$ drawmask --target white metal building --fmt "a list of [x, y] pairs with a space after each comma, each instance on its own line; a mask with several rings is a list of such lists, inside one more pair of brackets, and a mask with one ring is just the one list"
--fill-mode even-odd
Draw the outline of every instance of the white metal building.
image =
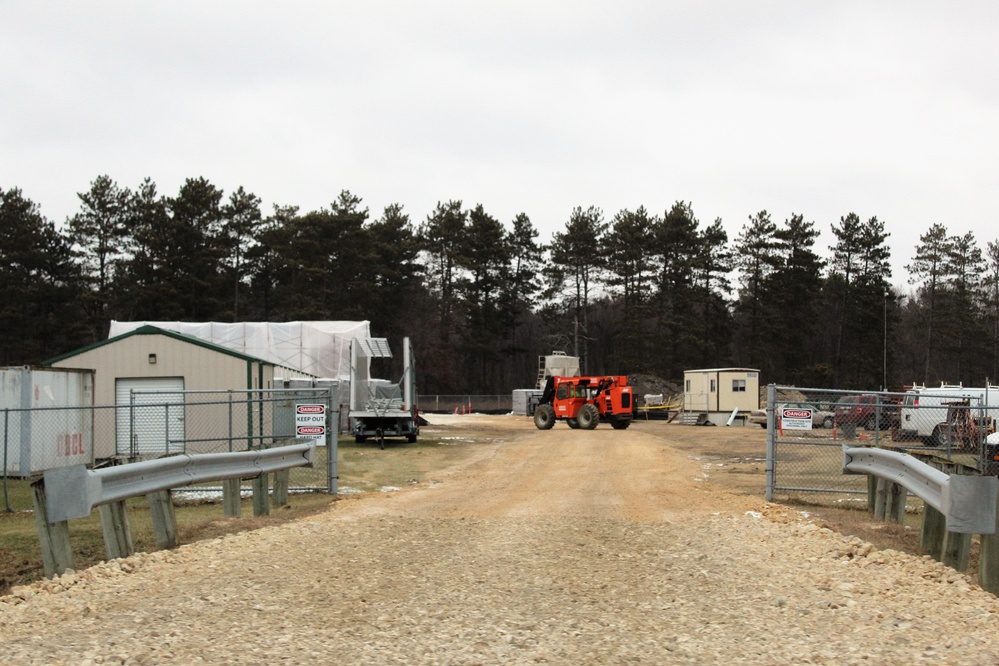
[[759, 408], [759, 370], [744, 368], [715, 368], [688, 370], [684, 371], [684, 413], [694, 414], [699, 422], [708, 421], [717, 425], [725, 425], [735, 411], [736, 417], [732, 424], [746, 425], [749, 412]]
[[[191, 336], [152, 326], [140, 326], [122, 334], [46, 361], [43, 365], [55, 368], [91, 369], [94, 373], [93, 401], [95, 405], [129, 405], [132, 390], [152, 391], [245, 390], [274, 388], [274, 377], [313, 379], [312, 375], [295, 368], [285, 367]], [[121, 440], [127, 441], [131, 436], [125, 410], [121, 411], [115, 424], [105, 424], [101, 433], [95, 425], [94, 447], [97, 458], [112, 456]], [[184, 410], [178, 409], [170, 415], [176, 422], [165, 423], [162, 427], [184, 432]], [[183, 402], [183, 395], [175, 393], [175, 401]], [[170, 397], [165, 394], [158, 400], [169, 401]]]

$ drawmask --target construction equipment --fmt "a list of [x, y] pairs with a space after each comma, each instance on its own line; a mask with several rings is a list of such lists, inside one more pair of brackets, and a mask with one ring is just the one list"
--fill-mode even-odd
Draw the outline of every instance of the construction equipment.
[[947, 419], [945, 423], [939, 425], [935, 431], [934, 436], [940, 443], [941, 447], [949, 442], [952, 447], [965, 451], [977, 451], [982, 442], [995, 431], [995, 420], [989, 417], [980, 418], [973, 413], [975, 411], [970, 398], [942, 403], [947, 409]]
[[552, 428], [557, 420], [564, 420], [573, 429], [594, 429], [600, 421], [609, 422], [614, 429], [625, 429], [631, 424], [635, 413], [635, 405], [633, 393], [626, 376], [599, 376], [575, 377], [552, 376], [547, 379], [539, 404], [534, 412], [534, 423], [538, 429], [546, 430]]
[[390, 358], [392, 354], [385, 338], [355, 338], [350, 343], [350, 396], [349, 429], [358, 444], [375, 437], [383, 449], [385, 437], [405, 437], [409, 443], [416, 442], [419, 431], [420, 419], [416, 405], [415, 362], [410, 338], [406, 337], [403, 342], [403, 378], [397, 383], [370, 378], [370, 359], [375, 358]]

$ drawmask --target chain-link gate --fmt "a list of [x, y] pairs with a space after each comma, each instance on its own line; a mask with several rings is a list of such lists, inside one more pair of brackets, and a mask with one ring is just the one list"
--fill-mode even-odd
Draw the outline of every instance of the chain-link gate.
[[336, 492], [336, 458], [340, 413], [336, 392], [331, 388], [296, 388], [291, 389], [195, 391], [131, 391], [128, 409], [119, 409], [116, 426], [116, 457], [132, 460], [181, 453], [223, 453], [278, 446], [302, 435], [297, 422], [297, 405], [322, 405], [325, 409], [325, 423], [307, 426], [313, 437], [319, 434], [315, 465], [311, 468], [302, 467], [291, 470], [289, 489], [293, 491], [313, 491]]
[[767, 390], [767, 475], [766, 496], [769, 501], [777, 494], [808, 493], [827, 494], [843, 500], [846, 495], [863, 495], [866, 502], [867, 483], [865, 475], [843, 475], [843, 446], [873, 446], [909, 453], [930, 461], [947, 461], [970, 473], [996, 474], [999, 467], [999, 444], [994, 433], [999, 410], [999, 387], [977, 388], [946, 386], [935, 388], [916, 387], [902, 393], [846, 391], [768, 385]]

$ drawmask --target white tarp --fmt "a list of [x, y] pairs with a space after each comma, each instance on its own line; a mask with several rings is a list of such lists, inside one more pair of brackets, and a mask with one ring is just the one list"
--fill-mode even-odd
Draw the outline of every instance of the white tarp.
[[257, 322], [224, 323], [218, 322], [163, 322], [149, 321], [125, 322], [111, 321], [109, 339], [147, 325], [187, 335], [258, 358], [322, 378], [350, 378], [350, 339], [370, 337], [370, 321], [301, 321], [281, 323]]

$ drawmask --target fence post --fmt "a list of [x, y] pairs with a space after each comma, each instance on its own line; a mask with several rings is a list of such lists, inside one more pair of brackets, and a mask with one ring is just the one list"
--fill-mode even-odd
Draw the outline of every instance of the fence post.
[[134, 552], [124, 500], [98, 506], [108, 560], [132, 556]]
[[162, 550], [176, 547], [178, 545], [176, 520], [172, 498], [171, 490], [167, 489], [151, 493], [147, 495], [157, 548]]
[[4, 447], [3, 462], [3, 484], [5, 511], [11, 512], [8, 493], [8, 473], [7, 469], [8, 465], [8, 429], [9, 409], [4, 408], [4, 432], [3, 443]]
[[[328, 428], [326, 436], [327, 470], [327, 480], [328, 492], [334, 496], [338, 494], [338, 445], [339, 429], [334, 429], [331, 433]], [[338, 404], [336, 409], [337, 419], [339, 423], [340, 415], [340, 408]]]
[[776, 397], [776, 388], [774, 384], [768, 384], [767, 389], [767, 405], [766, 409], [768, 422], [767, 433], [766, 476], [766, 483], [765, 500], [769, 502], [773, 500], [776, 480], [776, 444], [774, 422], [774, 409]]
[[228, 517], [239, 517], [241, 514], [241, 479], [226, 479], [222, 481], [223, 493], [223, 501], [224, 515]]
[[51, 578], [73, 568], [73, 562], [72, 551], [69, 539], [68, 521], [60, 521], [50, 524], [47, 520], [47, 512], [44, 479], [39, 479], [31, 484], [35, 519], [39, 537], [45, 573], [46, 577]]

